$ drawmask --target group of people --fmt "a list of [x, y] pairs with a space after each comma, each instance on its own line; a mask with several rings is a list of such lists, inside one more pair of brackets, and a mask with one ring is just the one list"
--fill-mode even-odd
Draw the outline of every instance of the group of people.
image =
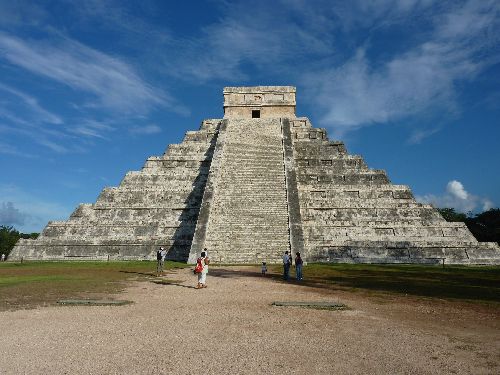
[[[291, 253], [289, 254], [290, 253], [286, 250], [283, 256], [283, 279], [285, 280], [289, 280], [290, 276], [290, 269], [293, 265], [293, 259]], [[302, 269], [303, 265], [303, 261], [301, 257], [300, 252], [297, 252], [296, 255], [295, 260], [296, 280], [299, 281], [303, 280]]]
[[[208, 266], [210, 262], [206, 248], [201, 253], [199, 258], [197, 259], [197, 263], [195, 269], [195, 275], [197, 273], [198, 281], [196, 289], [207, 288], [206, 279], [208, 271]], [[290, 277], [290, 269], [293, 265], [293, 257], [289, 251], [285, 251], [283, 258], [283, 279], [288, 281]], [[157, 252], [157, 276], [163, 275], [164, 270], [164, 264], [167, 253], [167, 251], [162, 246]], [[295, 262], [296, 280], [299, 281], [303, 280], [303, 276], [302, 272], [303, 262], [300, 252], [296, 252]], [[263, 261], [261, 270], [264, 277], [267, 272], [267, 263]]]

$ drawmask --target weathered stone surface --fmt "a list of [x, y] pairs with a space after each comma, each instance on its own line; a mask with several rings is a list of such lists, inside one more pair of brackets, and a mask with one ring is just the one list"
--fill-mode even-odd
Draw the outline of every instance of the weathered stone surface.
[[171, 145], [162, 157], [149, 157], [142, 170], [127, 173], [119, 186], [104, 189], [94, 204], [84, 204], [79, 206], [67, 221], [49, 223], [36, 241], [20, 240], [10, 255], [10, 260], [27, 259], [49, 259], [53, 260], [76, 259], [151, 259], [159, 245], [169, 248], [168, 258], [187, 261], [199, 211], [221, 120], [204, 120], [199, 131], [187, 133], [182, 143], [178, 145]]
[[256, 87], [225, 87], [223, 92], [224, 96], [224, 118], [252, 118], [252, 111], [258, 111], [258, 118], [276, 118], [295, 117], [296, 98], [295, 97], [296, 91], [295, 87], [287, 86], [260, 86]]
[[328, 140], [326, 129], [313, 128], [308, 118], [295, 116], [295, 87], [256, 86], [224, 88], [224, 119], [205, 120], [198, 131], [187, 132], [182, 143], [169, 146], [164, 155], [149, 157], [142, 170], [127, 173], [118, 187], [104, 188], [94, 204], [83, 204], [76, 208], [68, 221], [50, 222], [37, 240], [19, 240], [9, 259], [151, 259], [159, 245], [168, 248], [168, 259], [193, 262], [205, 246], [214, 261], [228, 263], [280, 262], [283, 251], [301, 252], [305, 261], [356, 263], [500, 264], [500, 248], [494, 243], [478, 243], [463, 223], [447, 223], [432, 206], [416, 202], [409, 187], [402, 185], [392, 185], [385, 171], [369, 169], [361, 156], [350, 155], [342, 142]]
[[324, 130], [313, 128], [307, 118], [290, 119], [297, 177], [306, 255], [309, 261], [365, 263], [431, 263], [474, 264], [487, 264], [500, 263], [500, 249], [495, 243], [478, 243], [463, 223], [447, 223], [433, 207], [416, 202], [409, 188], [401, 185], [392, 185], [384, 170], [369, 170], [361, 156], [349, 155], [343, 143], [329, 141]]

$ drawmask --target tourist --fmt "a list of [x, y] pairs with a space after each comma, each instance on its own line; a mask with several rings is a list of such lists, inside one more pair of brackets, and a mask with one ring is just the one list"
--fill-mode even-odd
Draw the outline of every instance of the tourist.
[[265, 276], [267, 271], [267, 267], [266, 262], [262, 262], [261, 272], [263, 276]]
[[164, 264], [167, 252], [166, 251], [163, 247], [159, 247], [161, 248], [157, 251], [157, 276], [158, 276], [162, 274], [164, 270]]
[[284, 280], [288, 280], [289, 279], [290, 263], [290, 258], [288, 254], [288, 251], [285, 251], [283, 258], [283, 265], [284, 269], [283, 278]]
[[1, 260], [3, 263], [6, 259], [6, 256], [3, 252], [1, 255]]
[[300, 255], [300, 252], [298, 252], [297, 251], [295, 260], [296, 272], [296, 279], [297, 281], [301, 281], [303, 279], [302, 274], [302, 270], [303, 262]]
[[199, 263], [201, 263], [202, 267], [202, 271], [197, 274], [198, 276], [198, 283], [196, 287], [196, 289], [205, 288], [207, 287], [206, 282], [206, 278], [208, 271], [208, 266], [210, 262], [208, 257], [208, 253], [206, 247], [197, 261]]

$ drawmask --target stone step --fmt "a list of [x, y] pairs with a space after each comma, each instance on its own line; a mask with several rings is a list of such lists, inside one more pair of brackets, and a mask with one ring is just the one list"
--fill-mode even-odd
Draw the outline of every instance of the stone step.
[[423, 227], [382, 227], [384, 228], [371, 227], [304, 227], [304, 234], [312, 238], [316, 237], [324, 239], [349, 236], [353, 237], [360, 236], [370, 238], [398, 236], [419, 237], [467, 237], [474, 239], [465, 225], [462, 227], [435, 227], [431, 226]]
[[[279, 120], [260, 121], [250, 126], [248, 121], [234, 121], [230, 120], [227, 127], [220, 166], [216, 177], [214, 194], [205, 243], [211, 254], [220, 257], [221, 261], [254, 262], [260, 258], [247, 254], [256, 253], [256, 248], [263, 254], [274, 252], [282, 253], [282, 249], [288, 246], [288, 219], [283, 158], [283, 147]], [[262, 131], [272, 135], [264, 138]], [[259, 125], [264, 125], [265, 129]]]

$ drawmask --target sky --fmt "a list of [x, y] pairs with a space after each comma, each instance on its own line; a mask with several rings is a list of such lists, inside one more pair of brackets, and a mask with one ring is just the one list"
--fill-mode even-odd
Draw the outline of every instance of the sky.
[[21, 1], [0, 0], [0, 225], [12, 226], [23, 232], [40, 232], [49, 220], [66, 220], [79, 203], [93, 203], [104, 186], [118, 186], [127, 171], [141, 169], [147, 157], [163, 154], [169, 144], [180, 143], [186, 131], [197, 130], [204, 118], [223, 118], [223, 86], [291, 85], [297, 87], [297, 115], [309, 117], [315, 127], [326, 128], [330, 139], [344, 141], [350, 153], [362, 155], [370, 168], [385, 169], [392, 183], [409, 185], [418, 200], [440, 207], [452, 207], [461, 212], [479, 212], [500, 205], [500, 2], [492, 0], [368, 0], [334, 1], [307, 0], [269, 1], [161, 1], [87, 0]]

